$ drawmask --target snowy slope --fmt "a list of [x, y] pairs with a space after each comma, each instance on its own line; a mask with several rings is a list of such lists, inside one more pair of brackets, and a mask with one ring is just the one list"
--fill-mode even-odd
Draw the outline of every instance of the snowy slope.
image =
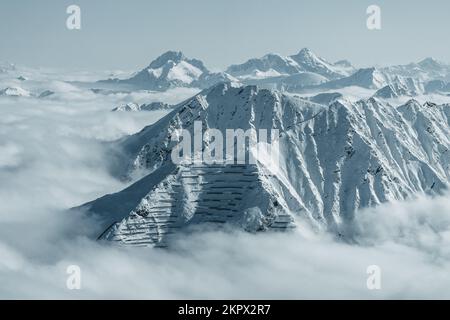
[[[124, 156], [124, 168], [128, 174], [146, 171], [147, 175], [124, 191], [94, 201], [84, 206], [97, 216], [100, 224], [105, 231], [100, 238], [133, 245], [166, 245], [171, 234], [180, 232], [189, 225], [210, 224], [219, 226], [230, 224], [252, 231], [308, 226], [318, 229], [328, 229], [343, 235], [359, 209], [395, 199], [403, 199], [419, 192], [439, 192], [444, 188], [450, 176], [450, 109], [448, 105], [439, 106], [432, 104], [421, 105], [413, 100], [402, 106], [395, 108], [373, 98], [355, 103], [337, 101], [327, 107], [254, 86], [238, 87], [228, 84], [220, 84], [199, 94], [183, 103], [161, 120], [137, 134], [119, 141], [117, 145]], [[256, 165], [217, 166], [195, 165], [174, 165], [170, 159], [170, 152], [177, 142], [173, 141], [177, 129], [182, 128], [193, 131], [193, 120], [202, 120], [204, 128], [216, 128], [223, 131], [227, 128], [279, 129], [280, 158], [279, 166], [273, 167], [272, 157], [260, 157]]]

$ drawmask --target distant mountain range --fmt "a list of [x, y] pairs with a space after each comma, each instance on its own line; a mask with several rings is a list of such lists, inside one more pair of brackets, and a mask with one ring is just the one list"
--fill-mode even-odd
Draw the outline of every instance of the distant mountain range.
[[[353, 86], [377, 90], [387, 87], [384, 92], [380, 92], [379, 96], [413, 95], [423, 93], [426, 89], [436, 91], [448, 91], [448, 82], [450, 78], [450, 66], [428, 57], [418, 63], [378, 68], [373, 67], [369, 68], [357, 69], [348, 60], [343, 60], [333, 63], [317, 55], [305, 47], [295, 55], [285, 56], [271, 53], [259, 58], [254, 58], [240, 64], [230, 66], [223, 72], [214, 73], [209, 71], [201, 60], [187, 58], [182, 52], [168, 51], [153, 61], [150, 65], [128, 78], [124, 79], [111, 79], [99, 81], [99, 84], [117, 85], [126, 85], [136, 89], [162, 91], [178, 87], [190, 87], [204, 89], [221, 82], [240, 83], [246, 85], [256, 85], [265, 88], [296, 92], [308, 89], [326, 90], [343, 88]], [[386, 92], [392, 89], [398, 92]]]
[[145, 104], [139, 104], [131, 102], [132, 103], [127, 103], [119, 106], [111, 110], [111, 111], [116, 112], [129, 112], [146, 111], [150, 111], [167, 110], [173, 107], [165, 103], [160, 102], [156, 102]]

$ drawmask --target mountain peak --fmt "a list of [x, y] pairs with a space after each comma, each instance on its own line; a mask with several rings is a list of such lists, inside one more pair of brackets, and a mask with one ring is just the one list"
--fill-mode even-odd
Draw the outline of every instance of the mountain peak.
[[[167, 51], [151, 62], [152, 63], [128, 79], [118, 81], [135, 87], [141, 89], [161, 91], [176, 87], [203, 87], [202, 79], [210, 75], [209, 71], [200, 60], [187, 58], [181, 51]], [[213, 80], [221, 77], [216, 77], [213, 79], [208, 81], [208, 85]]]
[[171, 61], [178, 63], [182, 61], [187, 59], [185, 55], [180, 51], [168, 51], [162, 54], [151, 63], [149, 67], [152, 68], [158, 68], [166, 64]]
[[300, 52], [293, 56], [294, 60], [299, 61], [305, 61], [305, 62], [317, 60], [323, 60], [320, 58], [313, 52], [308, 48], [303, 48], [303, 49], [299, 51]]

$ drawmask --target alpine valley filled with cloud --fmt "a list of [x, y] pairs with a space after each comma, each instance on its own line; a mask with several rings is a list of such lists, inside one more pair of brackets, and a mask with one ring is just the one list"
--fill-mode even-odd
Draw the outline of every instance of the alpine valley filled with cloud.
[[[307, 48], [287, 56], [272, 53], [229, 66], [222, 71], [212, 71], [201, 61], [174, 50], [165, 52], [139, 71], [76, 72], [2, 63], [0, 69], [0, 298], [173, 298], [177, 299], [220, 298], [450, 298], [450, 123], [450, 64], [429, 58], [401, 65], [359, 67], [346, 60], [331, 62]], [[255, 164], [174, 163], [172, 156], [181, 128], [195, 134], [200, 131], [234, 129], [277, 130], [277, 156], [257, 153]], [[82, 275], [82, 290], [67, 290], [67, 266], [78, 265]], [[367, 267], [377, 265], [382, 273], [382, 290], [367, 290]]]

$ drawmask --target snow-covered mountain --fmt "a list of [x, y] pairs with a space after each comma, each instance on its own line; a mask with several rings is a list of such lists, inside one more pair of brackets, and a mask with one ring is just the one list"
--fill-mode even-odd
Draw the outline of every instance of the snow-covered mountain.
[[188, 59], [182, 52], [176, 51], [168, 51], [157, 58], [148, 66], [131, 77], [127, 79], [112, 79], [99, 81], [100, 84], [121, 84], [128, 85], [136, 89], [163, 91], [176, 87], [190, 87], [205, 88], [222, 81], [232, 81], [236, 79], [225, 73], [211, 73], [204, 65], [202, 61], [195, 59]]
[[297, 54], [290, 57], [300, 65], [304, 71], [316, 73], [325, 77], [331, 80], [340, 78], [348, 76], [354, 72], [354, 69], [348, 61], [342, 61], [342, 60], [335, 64], [331, 63], [320, 57], [319, 57], [308, 48], [304, 48]]
[[[378, 90], [386, 87], [385, 91], [392, 89], [389, 85], [400, 87], [406, 86], [411, 95], [416, 95], [424, 92], [424, 84], [436, 80], [450, 82], [450, 66], [431, 58], [425, 59], [417, 63], [385, 67], [371, 67], [356, 70], [348, 60], [342, 60], [332, 63], [320, 57], [307, 48], [294, 55], [286, 56], [271, 53], [259, 58], [253, 58], [241, 64], [232, 65], [223, 72], [211, 73], [200, 60], [187, 58], [182, 52], [170, 51], [163, 54], [155, 60], [151, 64], [128, 79], [110, 79], [96, 83], [105, 86], [123, 85], [126, 90], [142, 89], [149, 90], [163, 91], [176, 87], [189, 87], [205, 89], [221, 82], [241, 83], [247, 85], [257, 85], [263, 88], [295, 92], [311, 89], [325, 90], [330, 89], [337, 89], [355, 86], [373, 90]], [[396, 95], [396, 92], [381, 92], [380, 95]]]
[[[403, 199], [419, 192], [439, 192], [444, 188], [450, 177], [450, 105], [422, 104], [412, 100], [399, 107], [393, 107], [373, 98], [354, 103], [339, 100], [328, 106], [316, 104], [294, 96], [252, 86], [241, 87], [230, 84], [219, 84], [178, 105], [173, 111], [156, 123], [131, 136], [118, 141], [115, 145], [122, 157], [122, 172], [129, 174], [147, 172], [143, 178], [121, 192], [103, 197], [85, 205], [85, 209], [96, 216], [102, 230], [101, 239], [132, 245], [165, 245], [172, 234], [180, 232], [189, 226], [201, 224], [221, 226], [225, 224], [238, 226], [251, 231], [309, 226], [318, 229], [327, 229], [343, 235], [359, 209], [395, 199]], [[223, 132], [227, 129], [278, 129], [279, 161], [277, 166], [270, 155], [259, 156], [256, 165], [177, 165], [170, 160], [170, 153], [175, 146], [178, 129], [194, 130], [194, 121], [202, 121], [203, 129], [214, 128]]]

